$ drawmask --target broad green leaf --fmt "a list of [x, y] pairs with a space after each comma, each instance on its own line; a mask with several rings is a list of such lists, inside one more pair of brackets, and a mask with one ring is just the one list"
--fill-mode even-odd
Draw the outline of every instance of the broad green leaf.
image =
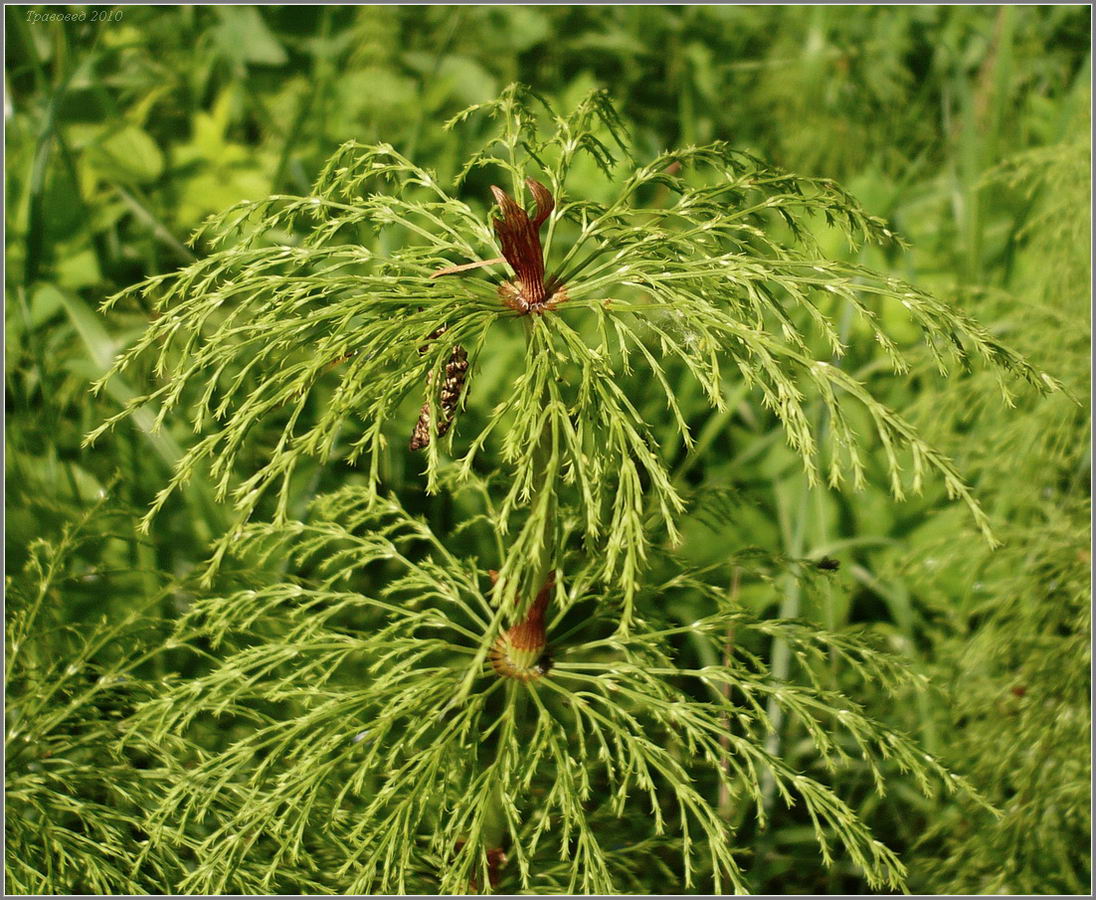
[[222, 22], [215, 32], [218, 45], [225, 56], [243, 64], [249, 63], [274, 66], [284, 65], [288, 58], [281, 44], [266, 25], [258, 9], [251, 6], [219, 6], [215, 9]]
[[100, 141], [89, 150], [89, 158], [91, 163], [101, 176], [109, 180], [125, 183], [146, 183], [154, 181], [161, 175], [164, 165], [163, 155], [158, 145], [143, 129], [133, 125], [125, 125]]

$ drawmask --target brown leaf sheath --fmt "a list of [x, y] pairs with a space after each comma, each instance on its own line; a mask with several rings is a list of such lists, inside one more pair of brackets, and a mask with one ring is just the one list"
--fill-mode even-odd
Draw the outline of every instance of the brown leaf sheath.
[[513, 626], [497, 638], [490, 653], [491, 664], [497, 675], [528, 681], [541, 677], [546, 672], [541, 662], [546, 650], [546, 638], [545, 615], [555, 583], [554, 575], [551, 575], [536, 597], [524, 620]]
[[[487, 849], [486, 854], [488, 866], [488, 877], [491, 888], [497, 887], [501, 876], [500, 871], [507, 861], [507, 856], [502, 847]], [[473, 872], [469, 881], [469, 888], [471, 892], [479, 892], [480, 885], [478, 876]], [[455, 849], [458, 854], [465, 844], [465, 839], [456, 841]]]
[[561, 290], [551, 279], [545, 280], [544, 255], [538, 231], [555, 207], [554, 199], [546, 186], [528, 177], [525, 182], [533, 195], [537, 208], [536, 215], [531, 219], [525, 210], [500, 187], [490, 186], [503, 218], [492, 220], [505, 259], [514, 271], [516, 279], [500, 286], [500, 293], [505, 303], [516, 311], [524, 313], [541, 313], [563, 299]]

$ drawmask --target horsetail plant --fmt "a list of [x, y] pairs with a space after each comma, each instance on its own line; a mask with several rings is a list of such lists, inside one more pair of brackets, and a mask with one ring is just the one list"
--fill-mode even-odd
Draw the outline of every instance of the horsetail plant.
[[[339, 849], [325, 860], [341, 893], [462, 893], [491, 879], [491, 853], [503, 850], [513, 865], [510, 884], [524, 891], [614, 892], [622, 822], [648, 822], [648, 839], [664, 842], [671, 831], [678, 883], [690, 887], [702, 871], [717, 891], [747, 889], [730, 824], [713, 802], [720, 786], [763, 825], [760, 780], [771, 777], [782, 799], [806, 808], [825, 860], [836, 843], [858, 864], [873, 887], [900, 887], [905, 868], [823, 781], [792, 769], [764, 749], [769, 699], [804, 726], [826, 768], [835, 769], [857, 755], [882, 791], [887, 765], [913, 773], [923, 789], [970, 790], [906, 737], [866, 717], [853, 701], [822, 684], [831, 655], [863, 677], [894, 690], [917, 679], [864, 638], [827, 632], [792, 621], [758, 619], [729, 601], [702, 573], [682, 571], [642, 592], [659, 600], [626, 636], [616, 627], [614, 596], [598, 590], [599, 565], [578, 553], [564, 555], [525, 619], [496, 638], [489, 665], [474, 662], [495, 612], [484, 588], [490, 578], [390, 500], [378, 499], [356, 486], [317, 499], [311, 523], [246, 525], [236, 549], [258, 561], [286, 558], [296, 567], [314, 567], [313, 586], [281, 582], [197, 601], [179, 627], [179, 642], [197, 647], [209, 642], [221, 652], [211, 671], [144, 704], [132, 723], [147, 739], [187, 731], [205, 714], [255, 719], [256, 727], [225, 752], [204, 757], [166, 796], [149, 830], [155, 844], [183, 819], [214, 822], [193, 852], [200, 863], [181, 885], [187, 892], [284, 891], [297, 874], [283, 865], [313, 858], [317, 844]], [[775, 636], [789, 643], [806, 683], [776, 683], [752, 647]], [[676, 639], [715, 650], [730, 627], [738, 634], [738, 652], [722, 665], [685, 665], [674, 660]], [[677, 624], [658, 610], [680, 596], [702, 597], [711, 611], [699, 620]], [[393, 574], [375, 597], [354, 590], [363, 570], [378, 563], [390, 564]], [[452, 704], [469, 670], [475, 678], [466, 703]], [[282, 719], [265, 711], [287, 705], [297, 713]], [[565, 874], [545, 875], [558, 860], [569, 861]], [[501, 538], [498, 520], [481, 523]], [[250, 866], [253, 881], [237, 877]]]
[[[178, 626], [177, 643], [212, 659], [205, 673], [140, 706], [133, 721], [146, 733], [182, 736], [229, 716], [239, 729], [229, 749], [202, 754], [150, 815], [145, 856], [181, 842], [196, 859], [182, 887], [198, 892], [297, 890], [465, 892], [471, 888], [610, 893], [631, 883], [636, 847], [659, 861], [671, 891], [705, 881], [717, 891], [749, 889], [740, 836], [766, 823], [766, 792], [805, 809], [824, 860], [840, 846], [874, 888], [902, 886], [904, 867], [823, 779], [839, 766], [863, 765], [880, 793], [901, 770], [925, 789], [969, 789], [904, 736], [869, 718], [833, 681], [832, 664], [893, 688], [915, 679], [867, 637], [753, 616], [725, 590], [729, 575], [769, 583], [747, 558], [696, 571], [675, 557], [688, 509], [676, 463], [695, 443], [681, 396], [697, 389], [717, 411], [740, 384], [779, 420], [811, 483], [858, 487], [867, 479], [866, 449], [879, 450], [896, 499], [937, 476], [991, 541], [987, 518], [951, 463], [842, 365], [838, 315], [855, 315], [901, 374], [907, 355], [882, 327], [880, 304], [899, 305], [944, 374], [979, 357], [998, 373], [1007, 400], [1009, 372], [1046, 391], [1057, 386], [956, 308], [900, 280], [824, 255], [814, 234], [826, 224], [852, 244], [898, 244], [895, 235], [832, 181], [789, 175], [721, 142], [636, 160], [621, 122], [602, 91], [562, 116], [529, 88], [513, 85], [494, 101], [460, 113], [450, 127], [484, 116], [498, 128], [448, 185], [389, 145], [345, 144], [322, 170], [310, 195], [243, 203], [210, 220], [193, 238], [212, 252], [176, 273], [155, 276], [107, 301], [151, 303], [153, 321], [104, 378], [143, 366], [153, 386], [88, 437], [151, 405], [159, 426], [185, 412], [199, 435], [146, 515], [145, 528], [174, 491], [204, 465], [240, 518], [216, 545], [207, 580], [235, 577], [277, 554], [285, 576], [200, 597]], [[391, 489], [393, 466], [422, 460], [425, 491], [462, 497], [467, 518], [446, 533], [409, 514]], [[805, 729], [821, 772], [797, 772], [765, 747], [775, 711]], [[347, 484], [308, 503], [310, 470], [341, 458]], [[764, 655], [774, 640], [785, 644], [799, 668], [776, 679]], [[476, 556], [456, 552], [476, 534]]]

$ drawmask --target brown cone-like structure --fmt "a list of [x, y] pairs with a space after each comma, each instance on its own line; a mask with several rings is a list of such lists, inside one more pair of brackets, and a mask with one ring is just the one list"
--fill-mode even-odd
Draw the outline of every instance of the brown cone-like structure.
[[535, 198], [537, 213], [531, 220], [524, 208], [499, 187], [492, 185], [491, 190], [504, 218], [492, 220], [504, 257], [515, 273], [515, 280], [501, 285], [499, 291], [505, 303], [517, 312], [541, 314], [566, 298], [560, 285], [545, 277], [543, 249], [539, 235], [540, 227], [555, 208], [554, 198], [546, 187], [532, 178], [526, 178], [526, 184]]
[[490, 653], [491, 664], [497, 675], [528, 681], [542, 677], [548, 669], [545, 615], [555, 582], [553, 574], [538, 593], [524, 620], [513, 626], [497, 638]]
[[[507, 861], [507, 855], [501, 847], [497, 847], [486, 850], [489, 883], [491, 888], [497, 887], [501, 876], [501, 870]], [[477, 892], [481, 889], [478, 876], [474, 872], [469, 881], [469, 888], [471, 892]], [[455, 845], [455, 849], [458, 853], [466, 843], [464, 839], [459, 839]]]
[[[459, 345], [454, 345], [446, 365], [444, 379], [438, 395], [437, 404], [439, 419], [436, 432], [439, 437], [447, 433], [452, 425], [463, 388], [465, 384], [468, 367], [467, 352]], [[428, 400], [423, 404], [409, 444], [411, 451], [416, 451], [428, 445], [431, 439], [430, 404]], [[428, 340], [433, 340], [439, 337], [448, 329], [444, 325], [429, 336]], [[428, 376], [427, 384], [428, 391], [434, 380]], [[420, 353], [425, 352], [429, 344], [419, 348]]]

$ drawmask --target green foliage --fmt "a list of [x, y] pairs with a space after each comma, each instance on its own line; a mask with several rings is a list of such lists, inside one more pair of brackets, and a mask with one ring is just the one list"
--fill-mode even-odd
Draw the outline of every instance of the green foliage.
[[[884, 765], [915, 774], [923, 790], [954, 790], [958, 781], [902, 735], [866, 717], [856, 703], [825, 685], [828, 661], [893, 690], [912, 678], [902, 665], [861, 637], [833, 634], [800, 622], [755, 618], [703, 579], [686, 572], [648, 588], [650, 613], [628, 637], [618, 631], [613, 597], [599, 594], [597, 560], [561, 561], [551, 628], [554, 663], [545, 678], [526, 684], [499, 678], [489, 666], [475, 669], [472, 693], [464, 703], [453, 703], [485, 636], [494, 634], [499, 611], [486, 599], [485, 572], [453, 555], [425, 525], [360, 487], [319, 499], [309, 523], [248, 525], [235, 546], [259, 564], [276, 557], [311, 576], [201, 599], [180, 623], [176, 642], [218, 652], [211, 670], [142, 705], [131, 726], [152, 742], [204, 720], [253, 722], [246, 735], [222, 752], [205, 755], [165, 797], [153, 817], [151, 852], [170, 841], [178, 822], [213, 820], [216, 824], [194, 849], [199, 864], [181, 885], [190, 893], [267, 892], [320, 887], [345, 893], [463, 892], [472, 879], [488, 880], [488, 850], [504, 839], [517, 870], [504, 883], [520, 891], [614, 892], [619, 853], [635, 849], [612, 845], [617, 820], [650, 819], [649, 840], [670, 832], [680, 838], [682, 885], [692, 888], [697, 871], [709, 873], [716, 891], [746, 888], [729, 824], [711, 800], [720, 787], [739, 808], [764, 824], [763, 784], [770, 782], [784, 802], [807, 810], [823, 859], [830, 862], [835, 842], [861, 868], [871, 885], [897, 887], [905, 868], [825, 783], [794, 769], [764, 749], [770, 701], [804, 726], [827, 773], [839, 771], [854, 754], [870, 769], [877, 791], [885, 790]], [[773, 682], [768, 666], [749, 648], [772, 637], [786, 642], [801, 666], [803, 681]], [[735, 651], [720, 664], [696, 667], [675, 663], [675, 638], [721, 653], [728, 633], [735, 634]], [[711, 613], [689, 624], [673, 624], [659, 609], [683, 593], [701, 596]], [[354, 591], [364, 568], [384, 566], [384, 588], [375, 596]], [[544, 877], [552, 860], [567, 862], [566, 870]], [[322, 846], [326, 874], [311, 870]]]
[[[1090, 741], [1091, 627], [1089, 505], [1066, 506], [1041, 520], [1037, 531], [1018, 527], [1006, 534], [1006, 549], [996, 558], [961, 561], [971, 596], [965, 608], [951, 612], [956, 634], [939, 640], [938, 656], [945, 661], [937, 681], [947, 689], [946, 723], [956, 734], [952, 751], [975, 782], [986, 787], [1002, 816], [990, 821], [961, 803], [929, 829], [920, 852], [930, 857], [933, 876], [956, 892], [997, 893], [1084, 892], [1089, 878], [1088, 836], [1091, 832], [1090, 793], [1091, 759], [1076, 751]], [[983, 597], [986, 581], [1007, 588], [1005, 596], [991, 599]], [[957, 563], [946, 551], [937, 557], [941, 566], [955, 568]]]
[[[904, 496], [903, 461], [915, 493], [928, 469], [942, 475], [950, 495], [963, 499], [985, 531], [983, 513], [949, 462], [841, 367], [818, 357], [811, 344], [822, 341], [830, 355], [844, 351], [830, 312], [847, 303], [866, 323], [898, 372], [906, 369], [900, 350], [882, 329], [869, 299], [901, 303], [946, 375], [949, 362], [976, 356], [1019, 372], [1039, 387], [1054, 385], [962, 313], [900, 281], [821, 256], [808, 230], [812, 214], [843, 230], [851, 242], [889, 240], [891, 233], [830, 181], [792, 177], [720, 144], [663, 154], [650, 163], [618, 175], [599, 126], [623, 149], [627, 142], [604, 95], [596, 92], [565, 118], [540, 101], [555, 130], [543, 139], [536, 130], [537, 97], [516, 86], [484, 108], [500, 120], [498, 134], [467, 163], [457, 181], [479, 166], [496, 166], [519, 189], [531, 171], [544, 180], [557, 203], [546, 221], [545, 260], [560, 299], [550, 315], [525, 317], [526, 351], [512, 366], [513, 382], [457, 456], [462, 472], [471, 473], [483, 445], [493, 436], [513, 474], [500, 505], [504, 524], [515, 507], [531, 506], [501, 572], [506, 577], [550, 542], [557, 481], [571, 485], [584, 512], [587, 544], [605, 537], [602, 578], [616, 578], [627, 599], [622, 626], [627, 627], [647, 540], [645, 517], [653, 514], [675, 542], [675, 518], [683, 509], [649, 428], [615, 377], [641, 365], [686, 445], [692, 440], [661, 360], [679, 360], [715, 407], [722, 408], [723, 365], [735, 370], [777, 415], [814, 484], [824, 449], [830, 486], [864, 486], [864, 461], [846, 399], [859, 401], [883, 449], [893, 495]], [[231, 491], [242, 520], [251, 517], [267, 487], [278, 487], [275, 521], [287, 516], [290, 480], [303, 456], [329, 459], [353, 422], [344, 450], [352, 462], [362, 457], [372, 483], [379, 481], [387, 427], [407, 393], [440, 377], [452, 345], [470, 347], [473, 383], [480, 356], [493, 353], [490, 330], [512, 329], [516, 312], [498, 298], [504, 283], [496, 274], [435, 279], [448, 264], [489, 264], [495, 241], [482, 217], [390, 146], [349, 144], [324, 167], [310, 197], [276, 197], [239, 205], [198, 230], [229, 246], [170, 276], [155, 276], [109, 301], [144, 295], [157, 317], [98, 385], [147, 357], [160, 386], [134, 399], [90, 435], [90, 440], [150, 402], [158, 405], [157, 424], [182, 405], [198, 431], [213, 430], [185, 454], [145, 521], [206, 462], [220, 500], [227, 495], [248, 434], [276, 416], [280, 432], [258, 468]], [[568, 195], [568, 175], [585, 154], [613, 180], [605, 203]], [[806, 392], [821, 399], [828, 421], [823, 449], [804, 406]], [[285, 234], [302, 218], [312, 229], [299, 244], [271, 243], [270, 233]], [[439, 454], [437, 440], [427, 447], [427, 490], [436, 490]], [[322, 385], [326, 368], [350, 356], [336, 386]], [[656, 186], [666, 194], [658, 207], [642, 200]], [[370, 248], [395, 229], [383, 256]], [[319, 386], [324, 412], [308, 418]], [[427, 396], [431, 417], [437, 418], [436, 397]], [[446, 341], [429, 342], [444, 327]], [[351, 233], [367, 243], [345, 243]]]
[[[86, 571], [76, 555], [86, 543], [112, 541], [111, 526], [126, 514], [101, 502], [66, 530], [55, 544], [41, 539], [31, 546], [25, 570], [18, 579], [9, 577], [6, 594], [6, 843], [7, 847], [6, 890], [13, 893], [143, 893], [169, 890], [182, 873], [173, 855], [159, 855], [138, 873], [133, 867], [138, 847], [145, 839], [145, 814], [173, 781], [169, 769], [154, 764], [151, 748], [138, 739], [120, 749], [126, 720], [138, 705], [156, 696], [155, 687], [146, 680], [149, 660], [163, 653], [156, 621], [138, 611], [116, 621], [77, 626], [67, 624], [71, 606], [84, 593], [95, 595], [121, 588], [135, 576], [127, 570]], [[182, 743], [168, 736], [156, 752], [177, 751]]]
[[[598, 91], [564, 117], [521, 86], [480, 108], [499, 120], [499, 132], [457, 174], [458, 185], [479, 167], [496, 166], [518, 189], [536, 167], [538, 219], [546, 219], [547, 305], [530, 313], [507, 302], [507, 291], [527, 290], [521, 260], [508, 255], [515, 282], [477, 274], [439, 280], [451, 267], [490, 268], [494, 240], [476, 212], [390, 146], [347, 145], [324, 167], [310, 196], [241, 204], [198, 231], [225, 248], [169, 277], [157, 275], [109, 302], [145, 295], [157, 317], [99, 385], [146, 357], [161, 386], [135, 399], [91, 436], [155, 402], [159, 421], [186, 405], [196, 430], [213, 429], [184, 456], [145, 521], [208, 458], [219, 496], [226, 496], [247, 435], [275, 415], [279, 433], [258, 469], [233, 491], [242, 523], [252, 517], [268, 484], [279, 488], [271, 524], [235, 528], [218, 550], [247, 548], [251, 539], [300, 542], [301, 563], [318, 557], [319, 590], [289, 581], [200, 602], [184, 622], [218, 646], [230, 630], [247, 636], [215, 669], [142, 709], [133, 726], [184, 732], [201, 710], [257, 721], [258, 729], [224, 751], [201, 758], [193, 776], [169, 793], [162, 822], [216, 821], [195, 851], [201, 862], [184, 884], [201, 892], [283, 888], [320, 827], [345, 856], [333, 870], [349, 892], [407, 890], [419, 856], [448, 859], [437, 887], [445, 893], [489, 876], [487, 852], [506, 834], [523, 889], [530, 889], [541, 839], [559, 835], [558, 855], [571, 861], [567, 889], [610, 893], [616, 884], [590, 815], [625, 815], [630, 787], [648, 793], [656, 838], [669, 818], [681, 840], [684, 887], [693, 885], [695, 835], [701, 835], [714, 888], [746, 889], [726, 819], [694, 786], [698, 759], [728, 797], [753, 802], [762, 828], [766, 792], [805, 806], [825, 862], [835, 836], [872, 885], [899, 887], [904, 869], [834, 793], [763, 749], [774, 715], [799, 721], [828, 768], [846, 756], [841, 735], [855, 745], [880, 793], [886, 782], [875, 759], [892, 759], [927, 789], [929, 776], [953, 779], [915, 747], [812, 678], [807, 689], [784, 685], [755, 654], [700, 668], [674, 663], [667, 637], [689, 633], [700, 643], [733, 631], [743, 643], [763, 635], [810, 666], [829, 655], [884, 683], [898, 676], [880, 656], [819, 629], [745, 617], [733, 604], [682, 627], [656, 621], [651, 602], [679, 584], [705, 589], [681, 575], [642, 598], [642, 568], [653, 524], [675, 545], [683, 505], [643, 418], [616, 379], [641, 364], [686, 444], [692, 442], [662, 361], [678, 360], [717, 409], [723, 406], [721, 362], [731, 364], [780, 419], [813, 484], [820, 450], [802, 399], [808, 385], [826, 410], [830, 484], [863, 487], [864, 461], [837, 390], [863, 404], [885, 453], [893, 493], [902, 496], [900, 451], [909, 454], [915, 491], [929, 466], [985, 525], [985, 517], [949, 463], [855, 379], [811, 351], [819, 339], [836, 356], [844, 349], [826, 312], [842, 302], [862, 317], [899, 372], [906, 365], [866, 298], [900, 302], [941, 367], [973, 354], [1017, 370], [1038, 386], [1053, 384], [968, 318], [907, 284], [822, 257], [807, 224], [814, 214], [854, 241], [891, 239], [891, 233], [831, 182], [796, 178], [719, 144], [670, 153], [618, 177], [608, 141], [628, 153], [617, 115]], [[472, 372], [494, 349], [488, 333], [522, 316], [526, 340], [512, 383], [453, 462], [456, 485], [472, 476], [477, 455], [499, 430], [508, 486], [500, 498], [483, 489], [500, 565], [493, 607], [482, 597], [475, 572], [411, 522], [374, 520], [387, 427], [407, 391], [438, 382], [452, 345], [471, 347]], [[558, 616], [580, 601], [592, 604], [578, 633], [605, 619], [617, 629], [564, 645], [552, 670], [532, 687], [506, 685], [500, 710], [487, 705], [506, 682], [482, 666], [507, 610], [517, 622], [544, 571], [555, 572]], [[367, 481], [322, 503], [318, 524], [294, 525], [288, 519], [289, 484], [302, 455], [328, 457], [350, 418], [362, 435], [346, 445], [351, 459], [364, 458]], [[407, 564], [377, 596], [331, 590], [358, 568], [385, 559]], [[611, 179], [609, 200], [570, 197], [567, 177], [585, 154]], [[351, 358], [310, 427], [298, 428], [331, 361]], [[399, 544], [425, 536], [445, 558], [412, 565]], [[335, 675], [352, 660], [372, 676], [366, 687], [335, 688]], [[427, 488], [436, 491], [443, 468], [437, 432], [427, 446]], [[313, 227], [298, 245], [270, 242], [304, 217]], [[369, 749], [359, 761], [346, 722], [361, 723]], [[554, 785], [533, 808], [518, 802], [537, 784]], [[383, 256], [345, 236], [380, 243], [394, 231]], [[424, 409], [437, 422], [439, 404], [430, 391]], [[537, 118], [543, 112], [555, 130], [541, 138]], [[692, 697], [691, 678], [716, 697]], [[496, 231], [518, 214], [502, 208]], [[516, 537], [510, 519], [528, 510]], [[336, 622], [363, 618], [352, 632]], [[562, 551], [580, 540], [573, 562]], [[642, 201], [660, 187], [663, 202]]]
[[[1090, 585], [1091, 505], [1082, 488], [1090, 476], [1089, 411], [1079, 400], [1057, 397], [1044, 404], [1024, 404], [1010, 420], [999, 423], [984, 405], [986, 386], [974, 380], [957, 398], [966, 408], [961, 413], [941, 398], [934, 413], [987, 419], [978, 429], [991, 440], [994, 451], [1016, 461], [1004, 471], [995, 458], [971, 457], [980, 492], [1002, 520], [1003, 549], [991, 554], [967, 549], [958, 556], [951, 541], [928, 545], [933, 571], [913, 570], [917, 583], [952, 627], [936, 636], [937, 682], [949, 690], [944, 725], [955, 734], [954, 753], [1004, 814], [997, 822], [986, 822], [961, 805], [931, 827], [923, 844], [940, 884], [953, 891], [986, 893], [1083, 892], [1089, 879], [1091, 757], [1076, 751], [1089, 745], [1091, 728], [1091, 604]], [[1090, 360], [1089, 255], [1081, 249], [1090, 244], [1087, 112], [1078, 123], [1078, 138], [1049, 150], [1019, 154], [987, 177], [988, 188], [1021, 188], [1030, 210], [1017, 235], [1045, 265], [1023, 275], [1031, 300], [1007, 306], [1016, 331], [1035, 357], [1054, 358], [1057, 374], [1079, 395], [1086, 391]]]
[[[400, 885], [425, 892], [711, 891], [848, 894], [895, 883], [923, 893], [1085, 891], [1089, 881], [1090, 12], [1084, 7], [516, 7], [296, 7], [124, 7], [112, 22], [35, 22], [37, 8], [6, 8], [7, 890], [13, 892], [342, 891]], [[492, 181], [521, 201], [530, 175], [556, 195], [541, 237], [570, 298], [539, 315], [519, 315], [506, 263], [468, 267], [499, 256], [492, 218], [512, 218]], [[523, 681], [497, 676], [495, 635], [520, 620], [552, 572], [546, 649]], [[452, 352], [458, 337], [470, 364], [454, 406]], [[433, 423], [449, 431], [416, 454], [404, 442]], [[1016, 391], [1010, 365], [1041, 389]], [[1041, 397], [1046, 370], [1066, 391]], [[535, 93], [499, 92], [514, 80], [536, 85]], [[92, 448], [81, 440], [111, 418]]]

